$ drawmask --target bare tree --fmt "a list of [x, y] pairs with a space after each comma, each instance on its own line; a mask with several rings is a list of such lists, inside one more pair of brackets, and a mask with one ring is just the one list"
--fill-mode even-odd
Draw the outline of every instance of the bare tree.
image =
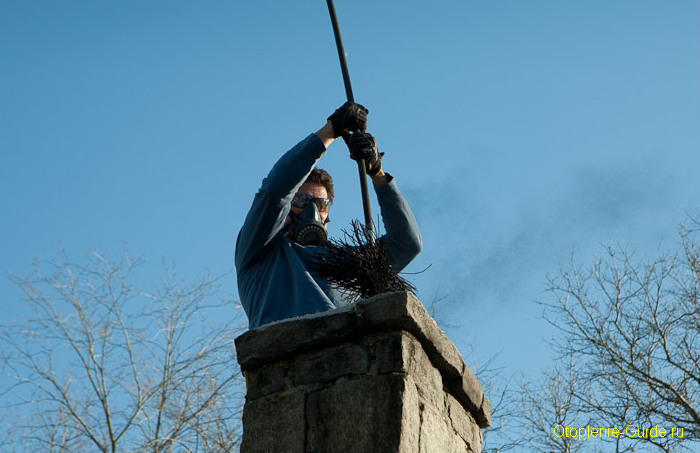
[[600, 451], [600, 442], [583, 442], [584, 438], [580, 437], [578, 429], [586, 427], [590, 422], [585, 419], [585, 414], [581, 413], [576, 397], [586, 383], [581, 380], [573, 357], [569, 357], [565, 364], [558, 363], [550, 370], [544, 371], [542, 376], [535, 382], [523, 383], [519, 391], [519, 411], [513, 416], [527, 451], [534, 451], [546, 453], [574, 453], [581, 452], [592, 453]]
[[[574, 263], [549, 282], [556, 302], [546, 304], [545, 316], [563, 334], [554, 344], [564, 357], [572, 357], [578, 369], [577, 382], [584, 385], [571, 386], [569, 390], [578, 409], [591, 417], [591, 427], [617, 429], [619, 433], [600, 436], [618, 451], [663, 451], [667, 452], [698, 451], [700, 431], [700, 306], [697, 299], [700, 286], [700, 251], [697, 240], [697, 229], [681, 227], [678, 253], [661, 255], [647, 262], [640, 262], [624, 250], [610, 246], [604, 258], [595, 260], [590, 269], [580, 269]], [[699, 222], [691, 219], [695, 228]]]
[[479, 378], [496, 398], [491, 426], [484, 431], [484, 445], [482, 449], [483, 453], [498, 453], [507, 451], [553, 453], [596, 453], [601, 451], [598, 445], [584, 445], [580, 440], [569, 428], [587, 425], [583, 422], [585, 414], [581, 414], [576, 401], [574, 388], [581, 386], [574, 361], [569, 361], [567, 366], [555, 365], [552, 370], [546, 371], [535, 381], [524, 382], [517, 388], [511, 384], [511, 380], [505, 381], [499, 370], [494, 368], [488, 370], [483, 379]]
[[512, 380], [504, 374], [504, 368], [495, 365], [498, 356], [496, 355], [487, 360], [485, 364], [481, 366], [476, 365], [473, 370], [492, 406], [491, 425], [483, 430], [483, 436], [482, 453], [498, 453], [510, 451], [516, 451], [527, 444], [524, 436], [520, 435], [518, 423], [518, 417], [520, 409], [520, 405], [512, 388]]
[[85, 264], [72, 262], [64, 253], [57, 263], [38, 262], [31, 278], [11, 277], [22, 289], [33, 313], [17, 323], [0, 326], [0, 338], [5, 388], [2, 394], [3, 406], [11, 411], [14, 423], [0, 427], [0, 438], [13, 440], [0, 445], [1, 451], [88, 452], [236, 452], [239, 444], [243, 389], [233, 343], [234, 336], [242, 330], [230, 301], [215, 299], [216, 282], [210, 279], [191, 285], [183, 284], [171, 270], [157, 292], [135, 290], [132, 281], [136, 279], [134, 272], [142, 262], [127, 257], [115, 263], [94, 252]]

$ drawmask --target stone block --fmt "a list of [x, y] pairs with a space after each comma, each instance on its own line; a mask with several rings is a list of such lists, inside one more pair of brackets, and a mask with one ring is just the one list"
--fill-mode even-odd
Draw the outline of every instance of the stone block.
[[418, 453], [468, 453], [468, 448], [466, 442], [459, 436], [454, 431], [449, 420], [429, 406], [421, 406], [421, 420], [420, 437]]
[[301, 453], [305, 452], [305, 395], [302, 391], [284, 394], [275, 394], [253, 400], [247, 401], [244, 407], [243, 416], [244, 430], [241, 447], [241, 452], [252, 453], [268, 453], [272, 452]]
[[463, 362], [461, 355], [418, 300], [411, 293], [391, 293], [364, 300], [345, 308], [274, 323], [248, 332], [236, 339], [239, 363], [248, 376], [248, 395], [243, 417], [244, 433], [241, 451], [245, 453], [270, 452], [326, 452], [463, 453], [480, 452], [483, 439], [481, 429], [490, 425], [491, 406], [475, 376]]
[[407, 331], [398, 331], [376, 339], [374, 344], [375, 356], [377, 363], [377, 371], [381, 374], [393, 372], [406, 373], [412, 377], [420, 394], [428, 400], [439, 409], [444, 406], [444, 391], [441, 373], [435, 367], [423, 349], [421, 343]]
[[342, 376], [365, 374], [368, 370], [370, 361], [369, 351], [357, 344], [346, 344], [333, 347], [318, 352], [303, 354], [294, 360], [294, 384], [324, 383], [331, 382]]
[[376, 363], [376, 370], [378, 374], [399, 373], [407, 372], [406, 355], [401, 353], [403, 346], [403, 337], [408, 334], [404, 331], [391, 331], [385, 334], [373, 336], [367, 340], [372, 344], [368, 345], [373, 349]]
[[401, 439], [402, 431], [409, 423], [404, 420], [404, 405], [410, 405], [412, 400], [417, 407], [415, 389], [411, 390], [403, 375], [385, 375], [368, 377], [338, 382], [334, 386], [310, 393], [307, 399], [307, 426], [308, 432], [307, 453], [367, 453], [396, 451]]
[[461, 379], [450, 382], [454, 394], [467, 409], [473, 413], [479, 412], [483, 399], [483, 389], [475, 376], [465, 364], [463, 370]]
[[421, 422], [420, 415], [420, 399], [415, 382], [409, 374], [404, 377], [405, 386], [402, 398], [401, 431], [400, 443], [398, 447], [398, 453], [416, 453], [420, 439], [420, 426]]
[[446, 394], [446, 412], [450, 420], [453, 430], [468, 444], [470, 451], [481, 452], [482, 440], [482, 433], [472, 415], [452, 395]]
[[491, 426], [491, 421], [492, 407], [489, 399], [485, 395], [484, 397], [481, 409], [476, 415], [478, 423], [480, 427], [485, 428]]
[[456, 379], [460, 377], [462, 371], [463, 361], [462, 356], [454, 345], [439, 327], [412, 293], [404, 292], [400, 293], [389, 293], [380, 295], [358, 302], [355, 307], [358, 317], [358, 324], [365, 329], [389, 328], [406, 330], [412, 333], [421, 343], [435, 365], [447, 379]]
[[351, 308], [340, 310], [335, 310], [319, 314], [296, 318], [269, 324], [247, 332], [235, 339], [238, 361], [244, 371], [278, 360], [344, 340], [350, 336], [357, 334], [356, 316]]
[[283, 390], [285, 386], [285, 367], [281, 365], [271, 365], [252, 370], [246, 373], [247, 399], [252, 400], [271, 393]]

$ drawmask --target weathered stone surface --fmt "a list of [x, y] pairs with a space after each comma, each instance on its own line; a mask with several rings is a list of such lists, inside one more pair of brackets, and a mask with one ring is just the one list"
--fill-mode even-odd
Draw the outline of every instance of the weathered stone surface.
[[380, 336], [374, 336], [370, 339], [372, 347], [374, 351], [377, 373], [382, 374], [407, 372], [407, 365], [405, 362], [406, 356], [401, 352], [403, 349], [403, 337], [410, 334], [404, 331], [391, 331]]
[[434, 366], [416, 338], [406, 331], [398, 331], [375, 339], [375, 354], [377, 365], [377, 372], [381, 374], [395, 372], [407, 373], [414, 379], [419, 393], [429, 400], [434, 405], [439, 408], [444, 405], [444, 392], [441, 374]]
[[449, 381], [457, 397], [466, 408], [477, 413], [477, 420], [482, 428], [490, 425], [490, 414], [485, 414], [481, 407], [484, 398], [483, 389], [478, 381], [471, 371], [464, 363], [460, 353], [446, 335], [438, 327], [419, 301], [410, 293], [392, 293], [378, 296], [358, 302], [355, 310], [358, 314], [358, 325], [363, 328], [397, 328], [406, 330], [416, 337], [432, 362], [445, 380]]
[[275, 394], [246, 402], [243, 414], [244, 431], [241, 447], [241, 452], [252, 453], [265, 453], [276, 452], [303, 453], [305, 449], [305, 395], [302, 391], [286, 394]]
[[453, 429], [468, 445], [471, 451], [481, 451], [482, 439], [482, 433], [472, 415], [450, 394], [446, 394], [447, 415], [448, 415]]
[[247, 386], [247, 399], [252, 400], [271, 393], [283, 390], [285, 385], [285, 367], [280, 364], [262, 367], [247, 372], [246, 382]]
[[421, 406], [421, 429], [420, 436], [419, 453], [468, 453], [468, 449], [467, 445], [452, 429], [450, 422], [439, 413], [429, 406]]
[[403, 396], [406, 392], [406, 385], [404, 377], [400, 375], [385, 375], [361, 378], [337, 383], [332, 387], [309, 394], [307, 401], [307, 424], [308, 430], [307, 453], [367, 453], [396, 451], [401, 436]]
[[241, 451], [245, 453], [287, 451], [324, 452], [376, 452], [383, 451], [405, 453], [432, 452], [480, 452], [483, 436], [480, 429], [490, 425], [491, 407], [477, 379], [462, 360], [461, 355], [415, 297], [409, 293], [391, 293], [365, 300], [346, 308], [275, 323], [246, 333], [236, 340], [239, 362], [248, 375], [248, 393], [244, 417], [244, 438]]
[[342, 376], [364, 374], [368, 371], [370, 362], [369, 351], [357, 344], [345, 344], [340, 346], [333, 347], [317, 352], [304, 354], [294, 359], [294, 383], [298, 385], [319, 382], [330, 382]]
[[458, 350], [430, 316], [422, 305], [411, 292], [403, 293], [389, 293], [380, 295], [358, 302], [355, 307], [358, 317], [359, 326], [365, 328], [393, 328], [406, 330], [412, 333], [423, 345], [431, 359], [447, 379], [455, 379], [461, 376], [463, 360]]
[[247, 332], [235, 339], [238, 361], [243, 370], [263, 365], [270, 362], [294, 355], [336, 342], [357, 334], [356, 314], [350, 309], [329, 311], [322, 316], [318, 314], [295, 318], [271, 324]]
[[480, 410], [483, 399], [483, 390], [479, 382], [469, 368], [465, 365], [462, 375], [460, 380], [451, 382], [450, 383], [453, 388], [455, 395], [465, 407], [473, 413], [474, 413]]
[[398, 453], [416, 453], [419, 444], [421, 423], [420, 412], [420, 398], [413, 377], [405, 374], [404, 379], [405, 385], [402, 397], [401, 430], [401, 436], [398, 448]]
[[491, 421], [492, 407], [489, 399], [485, 395], [484, 397], [481, 409], [476, 415], [478, 424], [481, 428], [485, 428], [491, 426]]

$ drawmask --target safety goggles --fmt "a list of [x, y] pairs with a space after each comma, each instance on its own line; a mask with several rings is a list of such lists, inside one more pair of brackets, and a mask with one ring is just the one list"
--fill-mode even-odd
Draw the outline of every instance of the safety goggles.
[[300, 193], [296, 193], [292, 200], [292, 205], [296, 207], [304, 209], [311, 202], [315, 203], [320, 213], [321, 212], [328, 212], [332, 204], [331, 200], [324, 198], [319, 198], [313, 197], [309, 195]]

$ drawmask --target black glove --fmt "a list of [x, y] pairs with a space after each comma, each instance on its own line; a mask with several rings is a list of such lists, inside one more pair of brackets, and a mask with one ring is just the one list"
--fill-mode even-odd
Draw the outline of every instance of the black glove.
[[350, 151], [350, 157], [354, 160], [364, 159], [367, 173], [368, 175], [373, 176], [380, 172], [382, 168], [382, 163], [381, 158], [384, 153], [379, 153], [377, 147], [374, 137], [368, 133], [353, 133], [348, 144]]
[[331, 123], [333, 128], [333, 133], [335, 138], [350, 132], [365, 132], [366, 128], [368, 111], [364, 106], [354, 103], [348, 101], [335, 111], [328, 119]]

